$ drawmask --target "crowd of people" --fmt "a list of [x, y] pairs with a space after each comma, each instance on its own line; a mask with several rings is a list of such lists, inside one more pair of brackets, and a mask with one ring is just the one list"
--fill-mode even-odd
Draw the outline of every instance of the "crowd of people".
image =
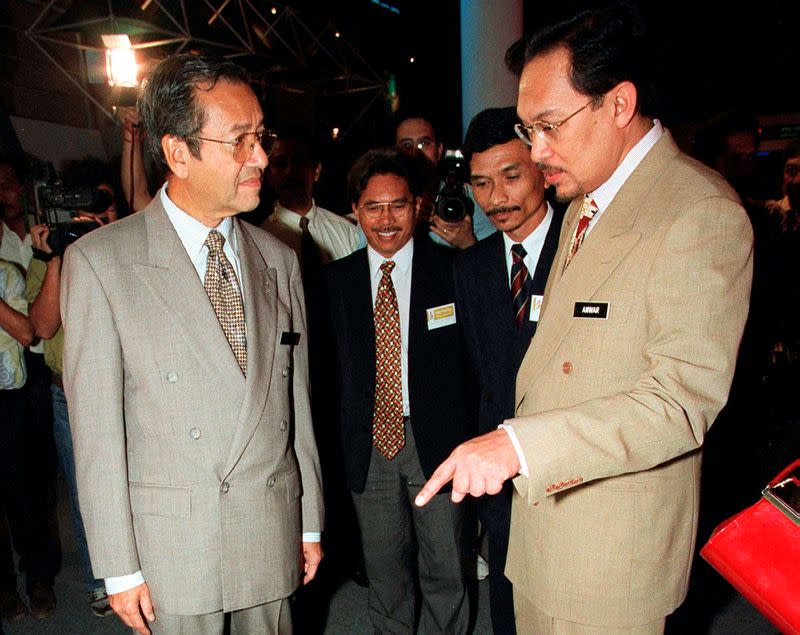
[[[57, 608], [52, 584], [61, 564], [53, 518], [56, 468], [63, 473], [88, 602], [98, 617], [115, 613], [137, 633], [222, 633], [227, 620], [233, 633], [322, 633], [331, 595], [346, 578], [368, 588], [368, 619], [377, 633], [466, 633], [475, 625], [470, 583], [486, 567], [494, 633], [657, 633], [702, 621], [704, 571], [692, 557], [716, 523], [743, 507], [798, 449], [794, 395], [800, 361], [793, 278], [800, 226], [800, 141], [785, 147], [781, 196], [761, 201], [748, 188], [748, 161], [758, 148], [757, 129], [716, 124], [697, 152], [706, 165], [684, 153], [658, 118], [639, 16], [625, 4], [584, 11], [530, 34], [508, 52], [506, 63], [519, 77], [518, 103], [484, 110], [473, 117], [461, 146], [468, 184], [453, 189], [440, 170], [444, 149], [429, 115], [412, 110], [397, 115], [393, 146], [366, 149], [347, 174], [348, 210], [328, 210], [314, 196], [323, 166], [319, 141], [304, 128], [267, 121], [241, 67], [202, 55], [176, 54], [155, 65], [134, 108], [121, 109], [123, 152], [119, 169], [79, 161], [63, 169], [63, 185], [108, 191], [104, 209], [79, 210], [77, 219], [28, 223], [32, 182], [19, 161], [0, 158], [0, 406], [5, 421], [0, 426], [0, 613], [5, 620], [49, 617]], [[157, 191], [149, 190], [142, 153], [151, 152], [162, 177]], [[249, 215], [265, 197], [273, 203], [266, 219]], [[75, 222], [88, 224], [73, 237], [62, 230]], [[18, 592], [17, 570], [25, 573], [24, 595]]]

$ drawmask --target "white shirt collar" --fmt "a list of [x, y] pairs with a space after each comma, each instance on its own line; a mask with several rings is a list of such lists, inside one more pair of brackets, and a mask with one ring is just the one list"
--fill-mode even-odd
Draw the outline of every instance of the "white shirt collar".
[[652, 127], [627, 154], [608, 180], [595, 190], [586, 196], [593, 198], [601, 213], [609, 206], [620, 189], [650, 150], [664, 133], [664, 128], [658, 119], [654, 119]]
[[[179, 208], [167, 195], [167, 183], [159, 191], [160, 200], [167, 214], [188, 254], [193, 257], [201, 252], [208, 234], [211, 229]], [[238, 254], [238, 248], [235, 233], [233, 229], [233, 217], [227, 217], [220, 222], [218, 226], [214, 228], [222, 234], [226, 242], [232, 249], [234, 254]]]
[[[548, 201], [545, 216], [536, 228], [521, 242], [527, 254], [538, 254], [540, 251], [550, 227], [554, 214], [554, 210]], [[512, 246], [517, 243], [511, 239], [504, 231], [503, 237], [505, 248], [505, 253], [509, 254]]]
[[405, 245], [390, 258], [386, 258], [374, 250], [371, 246], [367, 245], [367, 252], [371, 278], [375, 278], [377, 274], [381, 276], [380, 267], [384, 261], [391, 260], [395, 262], [395, 270], [405, 275], [410, 271], [413, 255], [413, 236]]
[[[274, 212], [276, 219], [280, 221], [284, 224], [289, 225], [293, 227], [300, 228], [300, 221], [303, 216], [283, 206], [277, 201], [274, 206]], [[305, 217], [307, 217], [310, 225], [313, 225], [317, 208], [316, 203], [312, 198], [312, 204], [310, 209], [306, 212]]]

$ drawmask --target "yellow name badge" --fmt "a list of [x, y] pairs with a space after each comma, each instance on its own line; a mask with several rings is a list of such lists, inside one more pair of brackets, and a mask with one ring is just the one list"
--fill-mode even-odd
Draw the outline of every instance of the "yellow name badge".
[[454, 302], [437, 307], [429, 308], [426, 311], [428, 330], [431, 330], [454, 324], [456, 323], [456, 312]]
[[538, 323], [543, 300], [543, 295], [532, 295], [531, 300], [530, 321]]

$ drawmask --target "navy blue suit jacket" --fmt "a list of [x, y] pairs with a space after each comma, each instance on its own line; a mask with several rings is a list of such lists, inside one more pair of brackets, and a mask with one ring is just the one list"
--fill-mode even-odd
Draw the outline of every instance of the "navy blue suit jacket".
[[[426, 317], [426, 309], [453, 303], [455, 299], [452, 271], [453, 251], [434, 245], [428, 238], [416, 237], [414, 241], [410, 303], [408, 361], [411, 424], [422, 469], [427, 479], [457, 445], [474, 433], [474, 391], [469, 388], [468, 363], [460, 323], [429, 330]], [[371, 456], [375, 384], [375, 339], [372, 298], [366, 247], [330, 264], [326, 270], [332, 333], [336, 349], [339, 381], [339, 414], [346, 476], [349, 488], [355, 492], [363, 492]]]

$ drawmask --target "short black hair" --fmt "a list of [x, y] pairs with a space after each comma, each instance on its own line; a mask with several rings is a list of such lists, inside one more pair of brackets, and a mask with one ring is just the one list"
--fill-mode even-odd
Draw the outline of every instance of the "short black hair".
[[795, 139], [788, 144], [784, 150], [783, 157], [784, 165], [788, 160], [800, 157], [800, 139]]
[[210, 91], [221, 80], [236, 83], [247, 83], [247, 72], [237, 64], [205, 55], [179, 54], [167, 57], [156, 65], [143, 85], [137, 104], [148, 139], [150, 149], [163, 168], [168, 166], [160, 143], [164, 135], [173, 135], [184, 140], [193, 156], [200, 158], [200, 146], [198, 140], [190, 138], [201, 130], [206, 121], [206, 113], [196, 99], [197, 91]]
[[394, 175], [406, 180], [412, 194], [416, 199], [420, 194], [420, 180], [418, 164], [414, 159], [393, 148], [371, 149], [357, 159], [348, 173], [348, 198], [352, 205], [357, 204], [370, 179], [375, 176], [384, 175]]
[[[433, 115], [429, 112], [419, 108], [408, 108], [399, 110], [394, 117], [394, 124], [393, 133], [396, 135], [397, 128], [405, 121], [413, 119], [420, 119], [429, 123], [438, 142], [439, 138], [437, 124]], [[394, 143], [394, 136], [392, 139], [392, 143]]]
[[517, 42], [506, 52], [506, 62], [511, 70], [520, 72], [533, 58], [563, 48], [569, 52], [571, 63], [570, 83], [575, 90], [593, 99], [594, 105], [599, 105], [604, 95], [624, 80], [632, 82], [637, 90], [637, 111], [643, 116], [654, 117], [658, 108], [655, 89], [650, 75], [651, 61], [646, 39], [644, 20], [638, 8], [632, 1], [619, 0], [614, 2], [604, 2], [595, 7], [582, 10], [560, 21], [549, 24], [527, 36], [524, 46]]
[[462, 150], [466, 163], [470, 163], [473, 153], [483, 152], [494, 146], [504, 144], [515, 139], [519, 139], [514, 129], [515, 124], [520, 122], [514, 107], [505, 107], [503, 108], [487, 108], [473, 117], [466, 133]]

